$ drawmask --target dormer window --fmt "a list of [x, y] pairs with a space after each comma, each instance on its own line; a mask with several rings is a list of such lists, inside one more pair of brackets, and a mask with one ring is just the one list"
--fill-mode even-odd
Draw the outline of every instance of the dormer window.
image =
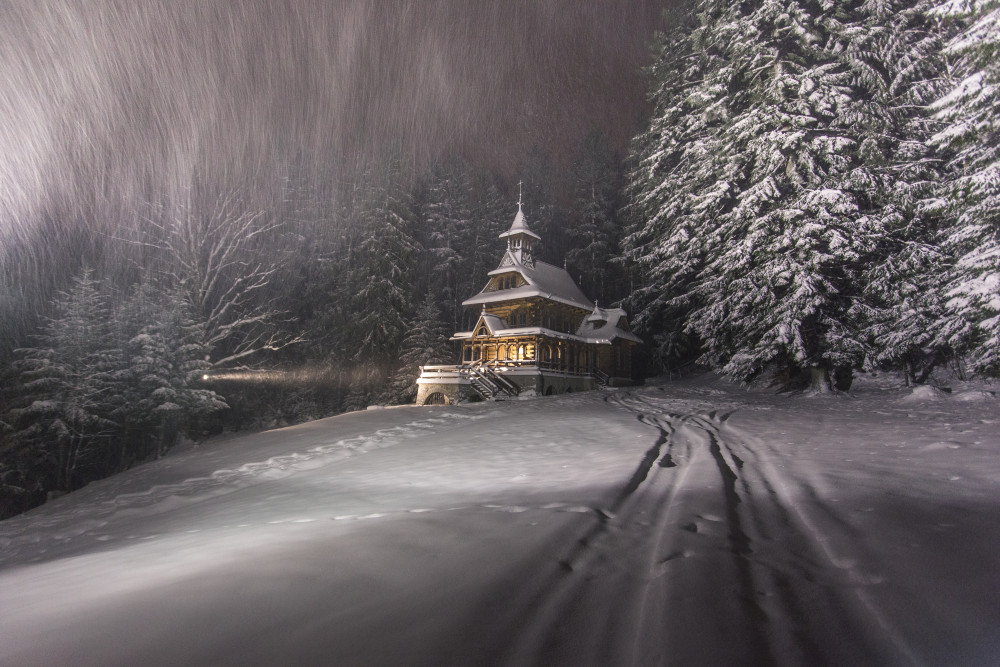
[[520, 286], [522, 282], [517, 274], [507, 274], [496, 277], [494, 285], [496, 290], [506, 290], [515, 288]]

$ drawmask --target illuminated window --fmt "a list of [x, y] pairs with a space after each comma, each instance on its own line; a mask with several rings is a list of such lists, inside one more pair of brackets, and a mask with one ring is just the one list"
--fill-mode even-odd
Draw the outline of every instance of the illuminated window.
[[498, 359], [501, 360], [505, 360], [507, 357], [506, 353], [506, 349], [504, 346], [500, 346], [499, 350], [498, 351]]

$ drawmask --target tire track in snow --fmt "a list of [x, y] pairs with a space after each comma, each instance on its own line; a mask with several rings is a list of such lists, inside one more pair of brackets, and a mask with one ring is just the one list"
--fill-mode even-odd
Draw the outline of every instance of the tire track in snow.
[[[674, 421], [654, 415], [636, 413], [636, 418], [659, 432], [633, 472], [607, 506], [593, 508], [594, 523], [571, 542], [564, 556], [557, 561], [558, 569], [525, 575], [521, 593], [511, 602], [507, 614], [498, 621], [494, 619], [489, 641], [495, 646], [489, 653], [497, 656], [496, 664], [523, 665], [576, 665], [636, 664], [636, 628], [641, 627], [642, 598], [655, 568], [678, 554], [658, 561], [650, 542], [660, 544], [667, 525], [673, 496], [682, 487], [689, 468], [685, 464], [692, 453], [686, 444], [674, 439]], [[609, 613], [608, 600], [616, 600], [615, 613]], [[605, 397], [605, 401], [621, 407], [619, 399]]]
[[864, 588], [870, 581], [853, 571], [850, 560], [832, 552], [828, 545], [829, 531], [848, 530], [847, 524], [827, 519], [820, 527], [801, 506], [817, 500], [807, 479], [802, 482], [770, 464], [777, 451], [729, 426], [730, 411], [704, 410], [676, 412], [645, 396], [620, 393], [604, 400], [636, 414], [640, 421], [659, 431], [654, 444], [645, 452], [635, 471], [606, 508], [594, 508], [595, 522], [570, 545], [557, 570], [526, 582], [526, 590], [512, 605], [507, 621], [495, 630], [501, 664], [813, 664], [919, 664], [919, 659], [879, 612]]
[[[769, 463], [777, 454], [776, 450], [727, 425], [730, 414], [680, 415], [683, 425], [701, 432], [716, 463], [726, 512], [729, 546], [745, 614], [756, 629], [754, 633], [755, 653], [769, 663], [768, 654], [781, 661], [809, 664], [918, 664], [920, 660], [874, 605], [865, 588], [872, 580], [853, 569], [854, 559], [835, 553], [829, 545], [835, 532], [841, 543], [855, 543], [853, 529], [826, 504], [821, 502], [808, 480], [800, 482]], [[804, 508], [808, 507], [823, 514], [822, 529]]]
[[[809, 620], [799, 624], [798, 637], [811, 649], [810, 657], [826, 663], [830, 659], [831, 645], [853, 652], [847, 659], [856, 664], [860, 661], [884, 664], [920, 664], [924, 663], [876, 606], [866, 587], [881, 582], [881, 577], [865, 575], [855, 568], [857, 560], [872, 561], [864, 552], [862, 536], [822, 499], [806, 475], [791, 477], [778, 471], [771, 461], [779, 456], [776, 449], [745, 432], [726, 426], [725, 447], [735, 455], [737, 449], [752, 463], [740, 480], [748, 496], [756, 485], [766, 492], [766, 502], [751, 503], [749, 510], [758, 527], [758, 532], [770, 540], [780, 540], [797, 559], [790, 561], [784, 570], [772, 567], [768, 572], [790, 617]], [[823, 594], [823, 618], [815, 618], [816, 604], [806, 605], [792, 578], [800, 578], [816, 584]], [[852, 545], [853, 555], [841, 554], [832, 546], [833, 542]], [[844, 646], [843, 637], [851, 638], [854, 646]]]

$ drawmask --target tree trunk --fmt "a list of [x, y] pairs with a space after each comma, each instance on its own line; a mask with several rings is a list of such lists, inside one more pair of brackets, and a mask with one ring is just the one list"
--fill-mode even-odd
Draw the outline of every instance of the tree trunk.
[[826, 368], [815, 366], [810, 367], [810, 389], [814, 391], [825, 393], [831, 390], [829, 373]]
[[853, 381], [853, 368], [850, 366], [839, 366], [834, 369], [832, 381], [833, 383], [833, 388], [839, 391], [848, 391], [852, 385]]
[[916, 384], [925, 384], [936, 367], [941, 361], [940, 357], [936, 352], [924, 366], [919, 375], [915, 379]]

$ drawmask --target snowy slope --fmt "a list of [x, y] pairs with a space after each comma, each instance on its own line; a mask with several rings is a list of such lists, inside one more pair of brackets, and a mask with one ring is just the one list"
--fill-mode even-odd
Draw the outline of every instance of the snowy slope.
[[748, 393], [709, 376], [660, 386], [490, 404], [366, 411], [268, 432], [211, 441], [97, 484], [0, 525], [0, 665], [222, 664], [566, 664], [996, 664], [1000, 658], [1000, 412], [995, 395], [981, 391], [894, 390], [869, 379], [848, 396], [785, 396], [762, 390]]

